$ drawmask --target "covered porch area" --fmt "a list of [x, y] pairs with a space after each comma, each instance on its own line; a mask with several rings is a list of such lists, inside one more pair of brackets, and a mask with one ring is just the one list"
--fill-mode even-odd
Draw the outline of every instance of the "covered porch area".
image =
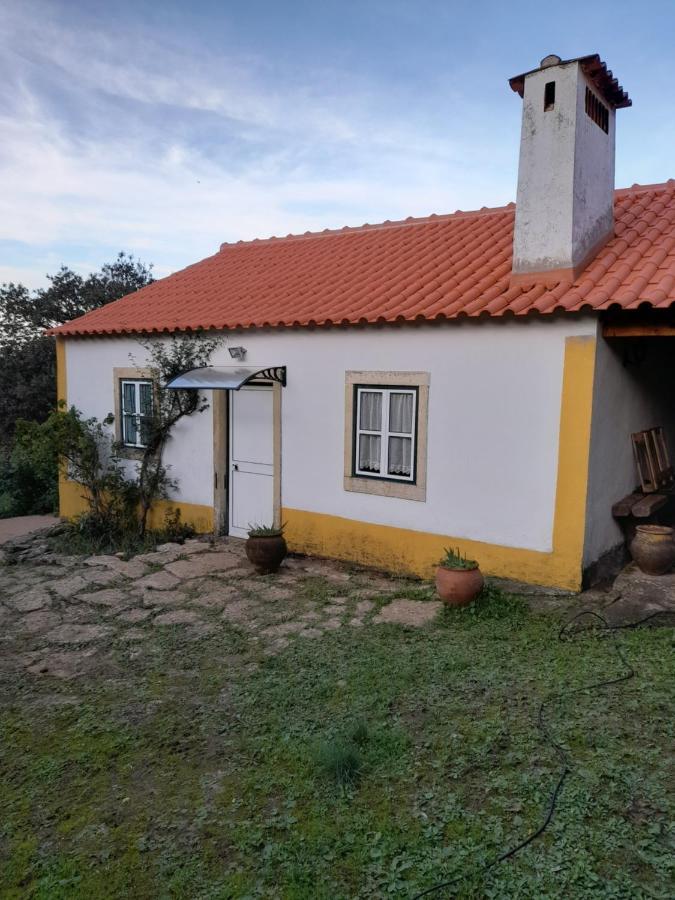
[[587, 586], [613, 577], [628, 558], [627, 547], [638, 524], [658, 524], [675, 526], [675, 478], [672, 471], [675, 454], [675, 316], [669, 311], [640, 310], [612, 314], [602, 324], [597, 347], [590, 457], [584, 566], [584, 581]]

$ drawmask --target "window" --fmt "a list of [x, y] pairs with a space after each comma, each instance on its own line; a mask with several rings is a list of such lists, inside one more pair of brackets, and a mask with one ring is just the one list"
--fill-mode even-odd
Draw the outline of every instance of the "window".
[[416, 425], [417, 389], [406, 390], [399, 388], [375, 388], [368, 386], [356, 386], [356, 429], [354, 474], [359, 476], [383, 478], [415, 482], [414, 450]]
[[427, 424], [429, 397], [429, 373], [416, 371], [347, 371], [345, 377], [344, 490], [419, 501], [426, 501], [427, 441]]
[[130, 380], [124, 379], [120, 381], [121, 401], [121, 434], [122, 442], [125, 446], [142, 448], [146, 446], [153, 418], [153, 389], [152, 382], [148, 380]]

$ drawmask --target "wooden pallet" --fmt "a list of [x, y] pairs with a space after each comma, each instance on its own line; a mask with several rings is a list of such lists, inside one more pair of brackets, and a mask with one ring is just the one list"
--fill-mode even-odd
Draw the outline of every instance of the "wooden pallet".
[[672, 488], [675, 484], [675, 475], [670, 460], [665, 438], [663, 427], [659, 426], [644, 431], [633, 433], [631, 437], [635, 460], [643, 493], [651, 493]]

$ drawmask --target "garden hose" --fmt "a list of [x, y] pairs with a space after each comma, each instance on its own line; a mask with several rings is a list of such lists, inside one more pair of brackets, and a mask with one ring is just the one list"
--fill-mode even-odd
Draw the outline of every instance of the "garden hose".
[[[570, 757], [566, 749], [552, 735], [547, 725], [544, 714], [547, 706], [556, 700], [628, 681], [635, 676], [635, 670], [627, 660], [614, 634], [618, 630], [635, 628], [661, 616], [674, 615], [670, 610], [660, 610], [634, 622], [618, 625], [612, 625], [600, 614], [591, 610], [583, 610], [571, 618], [559, 629], [558, 640], [568, 640], [573, 633], [569, 631], [574, 623], [585, 617], [595, 618], [601, 625], [597, 626], [601, 631], [611, 633], [614, 638], [614, 649], [624, 668], [623, 674], [613, 678], [594, 682], [572, 690], [549, 694], [540, 704], [537, 717], [537, 726], [546, 741], [554, 750], [560, 762], [560, 772], [546, 809], [546, 813], [540, 826], [525, 838], [484, 865], [483, 873], [514, 856], [542, 835], [550, 823], [555, 813], [559, 795], [566, 779], [572, 770]], [[438, 883], [414, 895], [412, 900], [419, 900], [439, 891], [453, 887], [466, 878], [464, 873], [449, 880]]]

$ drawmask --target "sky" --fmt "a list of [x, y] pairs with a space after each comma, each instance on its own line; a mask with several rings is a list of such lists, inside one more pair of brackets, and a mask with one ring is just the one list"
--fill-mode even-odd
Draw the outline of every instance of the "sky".
[[550, 52], [568, 58], [598, 51], [633, 98], [634, 108], [617, 112], [617, 187], [675, 178], [675, 53], [675, 0], [524, 1], [466, 0], [132, 0], [0, 0], [0, 282], [17, 281], [38, 288], [63, 263], [85, 275], [124, 250], [153, 265], [158, 278], [215, 252], [223, 242], [505, 204], [515, 199], [521, 104], [507, 78], [533, 68]]

